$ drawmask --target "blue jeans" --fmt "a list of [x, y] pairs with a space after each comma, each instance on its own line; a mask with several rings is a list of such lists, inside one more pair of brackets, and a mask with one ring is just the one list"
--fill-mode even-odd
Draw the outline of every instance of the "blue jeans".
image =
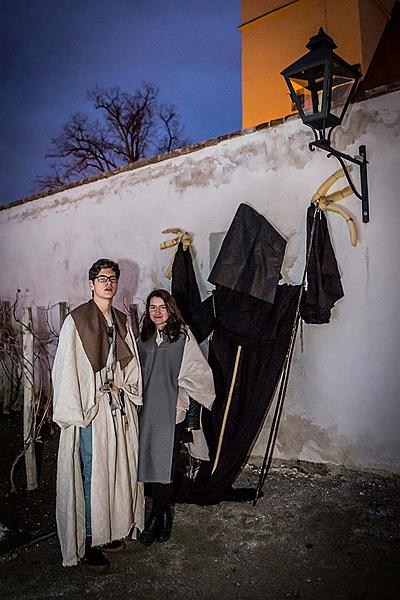
[[83, 480], [83, 484], [85, 508], [85, 523], [86, 537], [91, 537], [91, 485], [92, 463], [92, 424], [85, 428], [80, 427], [80, 454]]

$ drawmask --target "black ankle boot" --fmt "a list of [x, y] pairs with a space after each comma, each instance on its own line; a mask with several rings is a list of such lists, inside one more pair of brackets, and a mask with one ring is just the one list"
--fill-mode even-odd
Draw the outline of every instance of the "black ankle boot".
[[150, 545], [154, 542], [157, 537], [160, 530], [160, 517], [157, 515], [151, 515], [147, 521], [144, 529], [139, 536], [138, 539], [142, 544], [146, 545]]
[[168, 507], [166, 511], [162, 514], [160, 530], [157, 538], [158, 542], [165, 542], [169, 540], [171, 535], [171, 531], [173, 522], [173, 512], [171, 507]]

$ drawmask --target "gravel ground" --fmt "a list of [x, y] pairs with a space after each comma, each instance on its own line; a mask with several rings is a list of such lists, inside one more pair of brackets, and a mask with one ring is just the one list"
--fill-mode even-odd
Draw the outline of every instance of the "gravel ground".
[[[109, 573], [95, 575], [82, 566], [63, 568], [57, 539], [54, 535], [26, 547], [27, 542], [55, 531], [54, 516], [54, 485], [57, 436], [44, 436], [41, 484], [38, 490], [9, 495], [7, 476], [12, 461], [18, 451], [19, 417], [0, 420], [3, 456], [1, 461], [0, 502], [0, 600], [63, 598], [172, 600], [227, 599], [379, 600], [398, 600], [400, 596], [400, 478], [345, 471], [333, 471], [324, 466], [308, 464], [276, 467], [269, 473], [264, 490], [264, 496], [257, 504], [225, 502], [215, 506], [177, 505], [172, 536], [168, 542], [145, 547], [134, 541], [128, 542], [125, 553], [114, 558]], [[255, 486], [259, 475], [256, 467], [247, 466], [239, 479], [238, 486]], [[23, 490], [23, 462], [16, 478], [19, 489]]]
[[[2, 600], [14, 599], [77, 598], [185, 599], [320, 599], [327, 600], [356, 599], [397, 600], [400, 596], [400, 579], [399, 480], [366, 474], [342, 473], [317, 474], [304, 472], [298, 469], [281, 467], [271, 472], [265, 486], [265, 495], [254, 508], [251, 503], [224, 503], [209, 507], [177, 505], [173, 533], [170, 542], [145, 547], [134, 541], [128, 542], [125, 553], [112, 559], [112, 568], [107, 574], [95, 575], [80, 566], [66, 569], [61, 566], [57, 539], [53, 537], [27, 548], [2, 554], [0, 558], [0, 596]], [[255, 485], [258, 471], [248, 467], [241, 476], [241, 485]]]

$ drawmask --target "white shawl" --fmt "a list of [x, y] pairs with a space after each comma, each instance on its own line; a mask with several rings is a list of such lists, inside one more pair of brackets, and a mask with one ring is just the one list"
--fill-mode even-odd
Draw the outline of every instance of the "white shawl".
[[[178, 393], [176, 423], [183, 421], [189, 406], [190, 397], [207, 409], [211, 409], [215, 398], [215, 393], [213, 376], [212, 371], [208, 363], [196, 341], [190, 329], [187, 329], [188, 337], [185, 344], [180, 371], [178, 377]], [[193, 443], [188, 443], [187, 446], [190, 454], [196, 458], [203, 460], [209, 460], [209, 456], [208, 447], [204, 436], [203, 429], [192, 431], [193, 439]]]

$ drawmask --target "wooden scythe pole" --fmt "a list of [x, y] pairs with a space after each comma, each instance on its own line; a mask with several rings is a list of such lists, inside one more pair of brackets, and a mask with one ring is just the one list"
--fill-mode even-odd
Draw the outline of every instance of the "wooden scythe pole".
[[240, 358], [242, 346], [238, 346], [235, 361], [233, 373], [228, 396], [225, 408], [218, 444], [216, 455], [213, 466], [212, 470], [212, 474], [214, 473], [218, 465], [219, 460], [222, 447], [223, 439], [226, 426], [227, 419], [230, 408], [231, 403], [234, 389], [236, 381]]

